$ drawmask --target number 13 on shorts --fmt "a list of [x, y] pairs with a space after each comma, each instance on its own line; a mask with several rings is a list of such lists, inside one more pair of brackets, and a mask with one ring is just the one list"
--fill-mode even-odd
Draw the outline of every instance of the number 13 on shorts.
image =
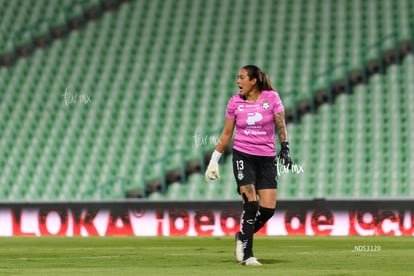
[[242, 160], [236, 160], [236, 167], [238, 171], [240, 171], [244, 170], [244, 161]]

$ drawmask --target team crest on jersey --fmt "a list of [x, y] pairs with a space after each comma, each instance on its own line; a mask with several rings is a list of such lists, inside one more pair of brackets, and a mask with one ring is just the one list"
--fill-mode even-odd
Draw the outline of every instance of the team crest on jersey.
[[244, 177], [244, 175], [242, 171], [238, 171], [238, 175], [237, 176], [239, 180], [242, 180]]
[[265, 100], [262, 105], [263, 109], [267, 110], [270, 106], [269, 102], [266, 100]]

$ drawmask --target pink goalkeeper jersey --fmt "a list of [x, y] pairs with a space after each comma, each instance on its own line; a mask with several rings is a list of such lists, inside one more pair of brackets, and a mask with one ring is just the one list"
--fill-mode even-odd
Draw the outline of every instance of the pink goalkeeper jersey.
[[260, 98], [254, 103], [247, 102], [238, 94], [231, 97], [228, 103], [226, 113], [226, 118], [235, 120], [235, 124], [236, 130], [233, 147], [234, 149], [244, 153], [261, 156], [275, 156], [275, 129], [274, 114], [276, 114], [284, 111], [284, 108], [280, 98], [277, 92], [268, 90], [266, 90], [261, 92]]

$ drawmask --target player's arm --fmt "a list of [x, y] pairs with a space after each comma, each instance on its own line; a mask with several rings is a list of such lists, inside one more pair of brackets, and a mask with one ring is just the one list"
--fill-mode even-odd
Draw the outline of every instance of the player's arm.
[[226, 118], [223, 130], [220, 137], [219, 142], [216, 147], [216, 151], [220, 153], [224, 152], [225, 149], [229, 144], [233, 135], [233, 133], [235, 125], [235, 120]]
[[226, 118], [225, 124], [218, 143], [215, 150], [212, 155], [206, 171], [205, 176], [206, 181], [212, 180], [216, 180], [220, 178], [218, 162], [221, 156], [225, 149], [229, 144], [230, 143], [235, 125], [235, 120]]
[[278, 135], [280, 143], [287, 142], [288, 142], [288, 135], [285, 120], [285, 113], [283, 112], [279, 112], [281, 113], [274, 114], [274, 117], [276, 128]]
[[276, 127], [278, 134], [279, 140], [281, 144], [281, 149], [278, 155], [280, 159], [282, 159], [284, 165], [288, 167], [290, 169], [292, 165], [292, 161], [290, 155], [290, 151], [289, 146], [287, 129], [285, 119], [285, 113], [283, 112], [279, 112], [281, 113], [274, 114], [274, 118]]

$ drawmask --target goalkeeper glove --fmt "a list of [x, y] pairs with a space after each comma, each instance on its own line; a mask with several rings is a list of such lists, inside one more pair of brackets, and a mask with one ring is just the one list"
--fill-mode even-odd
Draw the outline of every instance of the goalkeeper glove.
[[219, 152], [215, 150], [212, 155], [206, 171], [205, 173], [205, 177], [206, 181], [212, 180], [216, 180], [220, 179], [219, 169], [218, 162], [222, 154], [222, 153]]
[[282, 142], [281, 145], [281, 149], [278, 155], [280, 160], [281, 158], [282, 160], [282, 164], [289, 169], [291, 169], [292, 165], [292, 160], [290, 156], [289, 143], [287, 142]]

